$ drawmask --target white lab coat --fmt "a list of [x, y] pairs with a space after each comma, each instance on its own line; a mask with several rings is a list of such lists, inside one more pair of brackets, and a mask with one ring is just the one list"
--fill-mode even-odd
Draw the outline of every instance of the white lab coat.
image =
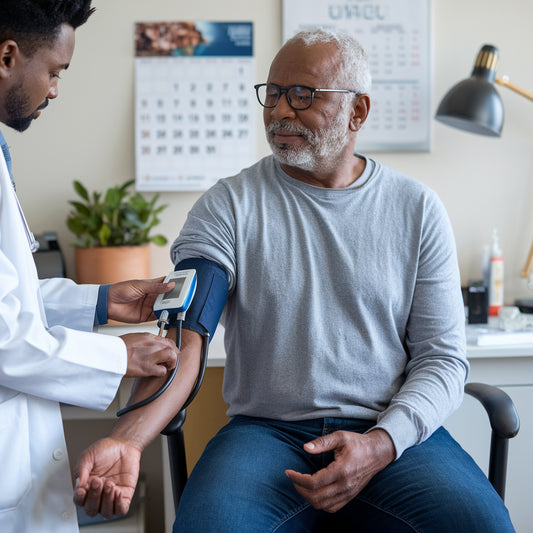
[[115, 395], [127, 365], [126, 348], [122, 340], [116, 337], [92, 333], [98, 286], [77, 286], [72, 281], [57, 279], [39, 283], [25, 228], [25, 223], [12, 188], [6, 164], [0, 151], [0, 533], [72, 533], [78, 531], [75, 508], [72, 502], [72, 486], [59, 406], [59, 402], [104, 410]]

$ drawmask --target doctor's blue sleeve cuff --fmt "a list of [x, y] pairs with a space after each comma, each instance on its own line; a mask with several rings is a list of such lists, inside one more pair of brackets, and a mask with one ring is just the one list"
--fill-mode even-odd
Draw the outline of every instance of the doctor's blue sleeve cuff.
[[108, 299], [109, 284], [104, 285], [100, 285], [98, 293], [94, 322], [94, 326], [105, 325], [108, 321], [107, 311]]

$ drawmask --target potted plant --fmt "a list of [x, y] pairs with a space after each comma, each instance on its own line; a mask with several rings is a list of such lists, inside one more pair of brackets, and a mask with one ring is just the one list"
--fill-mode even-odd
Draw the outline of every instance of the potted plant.
[[160, 194], [155, 194], [151, 200], [147, 200], [139, 193], [131, 190], [135, 180], [130, 180], [121, 185], [110, 187], [104, 192], [90, 192], [78, 181], [74, 181], [73, 186], [80, 200], [69, 202], [72, 208], [67, 217], [67, 226], [76, 236], [75, 248], [76, 278], [79, 283], [112, 283], [128, 279], [148, 278], [150, 274], [149, 253], [149, 242], [161, 246], [167, 244], [167, 239], [162, 235], [150, 235], [153, 228], [159, 224], [158, 214], [168, 205], [156, 205]]

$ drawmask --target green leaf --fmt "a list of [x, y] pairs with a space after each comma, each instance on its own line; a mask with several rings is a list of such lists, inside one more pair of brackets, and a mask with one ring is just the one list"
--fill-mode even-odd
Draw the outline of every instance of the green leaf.
[[121, 186], [121, 190], [125, 192], [127, 189], [135, 183], [135, 180], [132, 179], [132, 180], [127, 181]]
[[111, 235], [111, 231], [109, 227], [105, 224], [103, 224], [100, 228], [98, 236], [99, 236], [100, 245], [102, 246], [106, 246], [108, 242]]
[[87, 220], [87, 231], [95, 236], [96, 236], [102, 225], [102, 220], [101, 216], [97, 213], [92, 213], [88, 219]]
[[117, 209], [120, 205], [124, 197], [124, 192], [119, 188], [109, 188], [105, 196], [104, 203], [108, 208], [113, 209]]
[[84, 204], [80, 202], [72, 201], [68, 202], [73, 206], [78, 214], [84, 217], [86, 217], [90, 216], [90, 211], [89, 207]]
[[70, 231], [79, 236], [83, 234], [85, 230], [85, 226], [82, 222], [80, 218], [76, 217], [72, 217], [74, 218], [69, 218], [67, 221], [67, 225]]
[[150, 239], [153, 243], [159, 246], [163, 246], [167, 244], [167, 238], [162, 235], [156, 235]]
[[129, 203], [130, 206], [137, 211], [140, 211], [145, 210], [150, 208], [150, 205], [144, 198], [140, 193], [137, 193], [131, 197]]
[[79, 181], [75, 180], [73, 181], [74, 188], [78, 195], [82, 197], [84, 200], [89, 201], [89, 195], [87, 190]]

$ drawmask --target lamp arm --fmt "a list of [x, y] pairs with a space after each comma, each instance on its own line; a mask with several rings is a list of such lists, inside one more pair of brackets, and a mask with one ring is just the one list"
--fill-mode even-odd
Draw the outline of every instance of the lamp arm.
[[528, 277], [531, 271], [531, 269], [533, 265], [533, 244], [532, 242], [526, 264], [524, 268], [521, 272], [521, 277], [526, 278]]
[[495, 79], [495, 83], [504, 86], [533, 101], [533, 93], [529, 92], [513, 83], [509, 81], [508, 76], [503, 76], [500, 78]]

